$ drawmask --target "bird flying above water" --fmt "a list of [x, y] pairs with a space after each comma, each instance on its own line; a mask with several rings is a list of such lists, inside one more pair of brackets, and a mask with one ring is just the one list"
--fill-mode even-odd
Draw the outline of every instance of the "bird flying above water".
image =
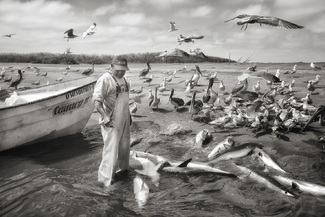
[[2, 36], [5, 37], [11, 38], [11, 36], [15, 35], [15, 33], [11, 34], [6, 34]]
[[[231, 19], [224, 21], [227, 22], [228, 22], [237, 18], [242, 20], [238, 22], [237, 21], [237, 25], [242, 25], [241, 29], [247, 30], [248, 24], [260, 23], [258, 24], [262, 25], [263, 24], [272, 26], [276, 27], [280, 27], [288, 29], [299, 29], [304, 28], [304, 27], [290, 22], [276, 17], [266, 16], [253, 15], [241, 14], [243, 15], [239, 15]], [[245, 25], [245, 29], [244, 27]]]

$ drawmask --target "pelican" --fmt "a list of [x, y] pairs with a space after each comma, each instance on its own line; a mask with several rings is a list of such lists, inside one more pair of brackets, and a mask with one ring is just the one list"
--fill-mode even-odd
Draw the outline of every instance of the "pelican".
[[180, 33], [180, 38], [178, 38], [179, 45], [180, 45], [184, 42], [186, 43], [190, 43], [190, 42], [194, 43], [194, 39], [201, 39], [205, 37], [201, 35], [202, 36], [189, 35], [191, 36], [186, 37], [181, 34]]
[[73, 29], [70, 29], [66, 31], [63, 33], [68, 35], [63, 37], [68, 39], [67, 40], [68, 42], [70, 38], [71, 39], [78, 37], [78, 35], [74, 35], [73, 33]]
[[94, 30], [96, 27], [96, 23], [93, 23], [83, 34], [83, 39], [88, 35], [92, 35], [96, 32]]
[[203, 102], [200, 100], [195, 100], [196, 92], [197, 91], [194, 91], [191, 99], [190, 104], [189, 112], [191, 115], [191, 120], [193, 119], [193, 115], [195, 115], [199, 113], [202, 109], [203, 105]]
[[174, 88], [172, 88], [171, 91], [169, 98], [169, 102], [174, 106], [175, 111], [177, 111], [179, 107], [184, 106], [184, 104], [185, 104], [183, 99], [175, 97], [173, 97], [174, 92]]
[[19, 78], [14, 81], [11, 82], [9, 86], [9, 89], [11, 87], [15, 87], [16, 90], [17, 88], [17, 86], [21, 83], [23, 75], [22, 77], [22, 73], [21, 70], [18, 70]]
[[157, 88], [156, 86], [155, 91], [154, 98], [150, 106], [152, 109], [154, 108], [158, 109], [158, 106], [160, 102], [160, 98], [157, 97]]
[[153, 76], [152, 74], [149, 79], [148, 77], [147, 79], [142, 82], [144, 83], [148, 83], [149, 87], [151, 82], [152, 82]]
[[82, 75], [87, 76], [91, 75], [94, 71], [94, 63], [92, 63], [92, 68], [90, 69], [85, 69], [82, 73]]
[[148, 74], [151, 69], [150, 62], [145, 63], [147, 64], [147, 68], [142, 70], [143, 71], [140, 71], [139, 77], [141, 77], [145, 78], [147, 74]]
[[5, 37], [11, 38], [14, 34], [15, 36], [15, 33], [14, 33], [10, 34], [6, 34], [2, 36]]
[[210, 77], [208, 86], [207, 91], [205, 97], [202, 98], [202, 100], [203, 102], [213, 106], [218, 97], [218, 95], [215, 91], [214, 92], [212, 88], [214, 83], [214, 78], [211, 78]]
[[241, 30], [245, 26], [244, 30], [246, 30], [249, 24], [259, 23], [261, 27], [262, 25], [263, 24], [268, 25], [276, 27], [280, 27], [290, 29], [299, 29], [304, 28], [304, 27], [290, 22], [276, 17], [265, 16], [253, 15], [241, 14], [243, 15], [239, 15], [231, 19], [224, 21], [227, 22], [236, 19], [236, 18], [241, 19], [243, 20], [238, 22], [237, 21], [237, 25], [242, 25]]
[[154, 96], [152, 93], [152, 91], [150, 88], [148, 98], [149, 102], [149, 106], [151, 106], [152, 102], [153, 102]]
[[198, 65], [195, 65], [197, 72], [192, 76], [191, 81], [193, 81], [193, 84], [196, 86], [198, 83], [198, 81], [202, 75], [202, 74]]
[[310, 66], [314, 69], [321, 70], [321, 67], [318, 66], [312, 62], [311, 61]]
[[171, 21], [170, 24], [170, 30], [169, 28], [168, 32], [172, 32], [178, 30], [177, 28], [176, 30], [176, 27], [175, 22]]

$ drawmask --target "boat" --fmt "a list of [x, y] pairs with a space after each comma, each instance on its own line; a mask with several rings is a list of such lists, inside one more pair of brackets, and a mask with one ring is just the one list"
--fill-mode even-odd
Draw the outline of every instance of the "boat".
[[[86, 125], [94, 109], [91, 99], [97, 79], [94, 75], [78, 79], [32, 89], [23, 90], [18, 92], [10, 93], [10, 97], [6, 99], [6, 104], [2, 101], [0, 107], [0, 151], [11, 149], [20, 146], [33, 144], [46, 141], [60, 137], [76, 134], [81, 132]], [[7, 105], [9, 101], [11, 104]]]

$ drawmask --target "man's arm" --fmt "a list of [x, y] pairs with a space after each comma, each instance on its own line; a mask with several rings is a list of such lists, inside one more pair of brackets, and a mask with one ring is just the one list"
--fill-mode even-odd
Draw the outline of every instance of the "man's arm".
[[103, 123], [102, 124], [107, 127], [113, 127], [113, 121], [111, 117], [111, 115], [107, 114], [106, 113], [104, 109], [103, 104], [101, 101], [95, 100], [94, 103], [94, 105], [96, 109], [100, 114], [103, 120]]

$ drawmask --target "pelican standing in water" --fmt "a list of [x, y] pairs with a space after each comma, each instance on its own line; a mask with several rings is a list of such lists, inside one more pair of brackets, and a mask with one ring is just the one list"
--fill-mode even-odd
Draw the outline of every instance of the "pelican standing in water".
[[94, 63], [92, 63], [92, 68], [90, 69], [85, 69], [82, 73], [82, 75], [87, 76], [91, 75], [94, 71]]
[[70, 40], [68, 39], [72, 39], [78, 37], [78, 35], [74, 35], [73, 33], [73, 29], [70, 29], [65, 32], [63, 33], [68, 35], [63, 37], [66, 38], [67, 38], [67, 42]]
[[304, 28], [304, 27], [290, 22], [276, 17], [266, 16], [253, 15], [241, 14], [243, 15], [239, 15], [231, 19], [224, 21], [227, 22], [228, 22], [237, 18], [242, 20], [238, 22], [237, 21], [237, 25], [242, 25], [241, 29], [247, 30], [248, 24], [253, 24], [257, 23], [261, 25], [259, 26], [262, 26], [262, 24], [268, 25], [276, 27], [280, 27], [288, 29], [299, 29]]
[[140, 71], [139, 77], [141, 77], [145, 78], [147, 74], [148, 74], [151, 69], [150, 63], [149, 62], [145, 63], [147, 64], [147, 68], [142, 70], [143, 71]]

